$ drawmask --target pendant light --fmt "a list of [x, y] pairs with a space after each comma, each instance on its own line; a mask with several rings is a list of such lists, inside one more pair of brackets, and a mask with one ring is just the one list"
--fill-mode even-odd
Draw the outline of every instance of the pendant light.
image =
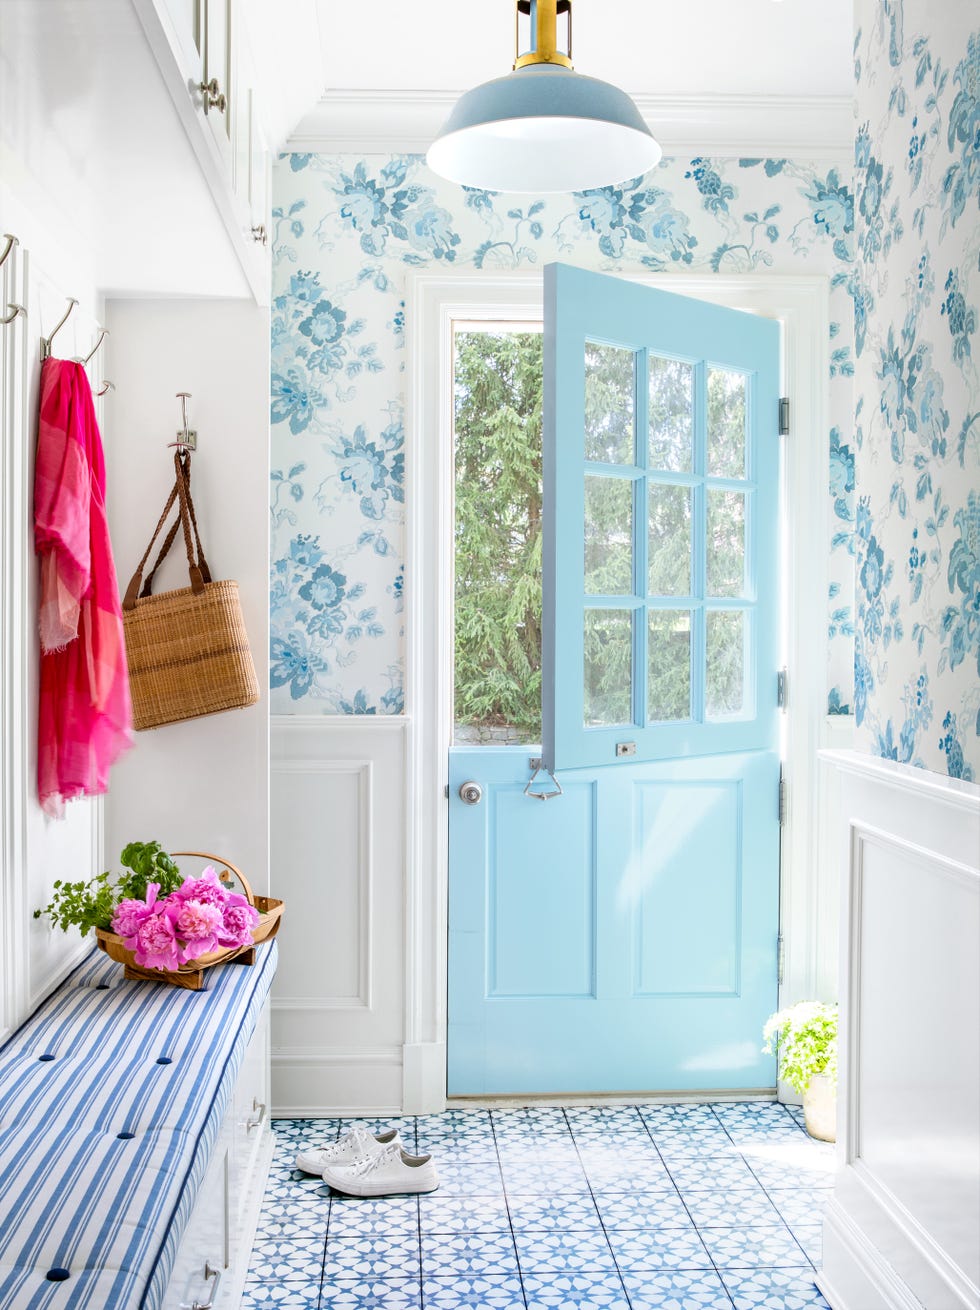
[[[539, 193], [577, 191], [618, 183], [641, 175], [659, 163], [662, 152], [630, 96], [611, 84], [574, 72], [571, 60], [571, 0], [517, 0], [517, 55], [513, 72], [467, 91], [457, 102], [445, 126], [428, 151], [427, 163], [437, 174], [467, 187], [497, 191]], [[559, 39], [559, 18], [565, 31]]]

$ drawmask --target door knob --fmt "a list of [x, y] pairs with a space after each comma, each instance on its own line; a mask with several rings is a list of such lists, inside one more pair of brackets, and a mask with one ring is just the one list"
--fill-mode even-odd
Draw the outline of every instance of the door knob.
[[462, 784], [459, 789], [459, 795], [463, 802], [469, 805], [475, 805], [479, 803], [483, 795], [483, 790], [480, 784], [474, 781], [467, 781]]

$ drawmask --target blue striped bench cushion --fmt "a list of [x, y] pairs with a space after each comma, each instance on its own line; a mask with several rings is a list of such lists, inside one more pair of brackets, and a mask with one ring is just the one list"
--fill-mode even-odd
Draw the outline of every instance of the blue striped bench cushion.
[[258, 947], [255, 966], [224, 964], [209, 971], [207, 990], [198, 993], [157, 983], [124, 981], [121, 966], [98, 952], [87, 959], [0, 1050], [0, 1308], [18, 1310], [158, 1310], [246, 1048], [271, 985], [278, 955], [275, 942]]

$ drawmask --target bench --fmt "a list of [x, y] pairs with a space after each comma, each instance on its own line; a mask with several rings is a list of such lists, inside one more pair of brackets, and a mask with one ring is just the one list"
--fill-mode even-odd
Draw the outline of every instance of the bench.
[[[275, 942], [258, 947], [253, 967], [229, 963], [209, 970], [207, 990], [196, 992], [156, 983], [124, 981], [121, 967], [98, 952], [87, 958], [0, 1049], [0, 1305], [5, 1310], [161, 1310], [182, 1304], [216, 1307], [227, 1300], [229, 1277], [219, 1299], [220, 1277], [248, 1260], [247, 1197], [256, 1213], [273, 1142], [265, 1121], [267, 1097], [267, 1000], [278, 957]], [[196, 1204], [212, 1208], [188, 1223]]]

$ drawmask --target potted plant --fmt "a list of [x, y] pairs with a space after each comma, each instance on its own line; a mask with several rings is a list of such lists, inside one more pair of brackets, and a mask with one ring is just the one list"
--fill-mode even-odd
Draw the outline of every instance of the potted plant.
[[766, 1023], [763, 1033], [766, 1053], [778, 1052], [780, 1077], [802, 1096], [806, 1127], [811, 1136], [826, 1141], [836, 1141], [836, 1093], [838, 1062], [838, 1006], [805, 1000], [773, 1014]]

